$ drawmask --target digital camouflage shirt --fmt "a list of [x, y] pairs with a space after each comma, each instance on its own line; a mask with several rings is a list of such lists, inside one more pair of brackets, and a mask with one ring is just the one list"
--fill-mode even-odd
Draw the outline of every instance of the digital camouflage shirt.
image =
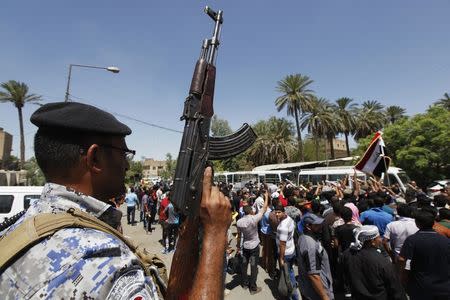
[[[121, 240], [113, 235], [93, 229], [72, 228], [58, 230], [52, 237], [46, 238], [31, 248], [4, 271], [0, 276], [0, 299], [132, 299], [158, 299], [156, 287], [150, 277], [145, 276], [136, 256]], [[101, 219], [112, 206], [93, 198], [82, 194], [60, 185], [49, 183], [45, 186], [40, 200], [32, 204], [24, 215], [16, 223], [0, 234], [0, 236], [6, 235], [26, 219], [40, 213], [55, 213], [64, 212], [71, 208], [77, 208]]]

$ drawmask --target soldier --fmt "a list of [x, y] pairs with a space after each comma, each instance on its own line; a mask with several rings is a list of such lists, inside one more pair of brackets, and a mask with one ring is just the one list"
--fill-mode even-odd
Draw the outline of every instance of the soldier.
[[[47, 104], [38, 109], [31, 117], [31, 122], [39, 127], [34, 140], [35, 157], [47, 180], [40, 200], [35, 202], [19, 220], [0, 234], [0, 260], [0, 299], [56, 298], [77, 299], [83, 298], [96, 299], [159, 299], [164, 293], [164, 285], [159, 274], [148, 276], [149, 270], [142, 265], [142, 258], [137, 249], [117, 232], [102, 222], [111, 223], [118, 211], [108, 203], [108, 199], [125, 193], [124, 178], [134, 151], [127, 148], [125, 136], [131, 134], [131, 130], [109, 113], [81, 103], [68, 102]], [[201, 258], [189, 297], [200, 299], [200, 295], [222, 295], [222, 282], [223, 254], [225, 250], [226, 232], [231, 220], [229, 201], [215, 187], [211, 187], [211, 169], [207, 167], [204, 177], [201, 219], [206, 233], [204, 237], [207, 256]], [[33, 222], [43, 216], [57, 217], [80, 211], [80, 217], [93, 219], [94, 227], [72, 226], [58, 229], [52, 234], [24, 247], [24, 251], [9, 260], [5, 250], [22, 240], [12, 237], [23, 229], [31, 237], [39, 235], [39, 231]], [[223, 245], [208, 242], [212, 235], [223, 238]], [[98, 230], [96, 226], [107, 229]]]

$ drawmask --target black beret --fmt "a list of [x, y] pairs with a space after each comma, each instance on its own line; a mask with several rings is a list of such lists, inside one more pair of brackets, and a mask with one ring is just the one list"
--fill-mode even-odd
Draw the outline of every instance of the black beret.
[[31, 117], [30, 120], [33, 124], [40, 128], [48, 130], [63, 130], [98, 134], [124, 136], [132, 133], [131, 129], [127, 126], [119, 121], [111, 114], [90, 105], [74, 102], [57, 102], [44, 105], [34, 112]]

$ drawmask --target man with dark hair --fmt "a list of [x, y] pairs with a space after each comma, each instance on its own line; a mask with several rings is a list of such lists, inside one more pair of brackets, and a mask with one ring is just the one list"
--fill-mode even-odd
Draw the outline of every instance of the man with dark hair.
[[[135, 247], [131, 241], [109, 226], [117, 209], [108, 203], [108, 199], [125, 193], [124, 178], [134, 152], [127, 147], [124, 137], [132, 133], [130, 129], [110, 114], [92, 106], [74, 102], [49, 103], [39, 108], [31, 117], [31, 122], [39, 127], [35, 137], [35, 157], [47, 181], [40, 199], [32, 204], [20, 219], [0, 234], [0, 258], [9, 263], [1, 265], [0, 284], [0, 299], [29, 299], [33, 298], [64, 299], [160, 299], [165, 294], [164, 273], [156, 274], [149, 267], [148, 263], [158, 261], [157, 257], [147, 260], [148, 252]], [[203, 228], [202, 250], [194, 280], [188, 298], [193, 299], [220, 299], [223, 295], [223, 256], [227, 239], [226, 233], [231, 220], [229, 200], [215, 187], [211, 187], [212, 169], [208, 168], [204, 171], [200, 218]], [[8, 257], [6, 249], [13, 249]], [[156, 264], [149, 263], [154, 269]], [[69, 224], [62, 227], [57, 224]]]
[[402, 280], [406, 287], [411, 300], [425, 300], [430, 299], [434, 300], [449, 299], [450, 295], [450, 240], [438, 234], [432, 229], [435, 221], [434, 216], [430, 211], [421, 209], [415, 213], [415, 221], [419, 231], [407, 238], [404, 243], [401, 249], [399, 259], [401, 270]]
[[370, 208], [370, 209], [363, 212], [360, 217], [360, 220], [363, 225], [373, 225], [377, 226], [379, 231], [381, 235], [384, 235], [385, 229], [388, 223], [393, 222], [393, 216], [386, 212], [382, 210], [384, 203], [384, 199], [379, 197], [374, 197], [374, 207]]
[[414, 220], [412, 217], [412, 208], [406, 204], [399, 204], [397, 208], [397, 214], [399, 215], [399, 219], [388, 224], [387, 223], [386, 229], [384, 234], [383, 245], [386, 251], [390, 256], [393, 263], [397, 264], [398, 255], [400, 254], [400, 251], [406, 238], [415, 233], [419, 230], [416, 225]]
[[335, 246], [339, 248], [339, 253], [341, 253], [348, 249], [350, 245], [354, 240], [353, 230], [358, 227], [357, 225], [352, 222], [352, 218], [353, 214], [351, 209], [345, 206], [343, 206], [340, 213], [343, 220], [344, 224], [336, 228], [335, 233]]
[[[260, 241], [258, 233], [258, 224], [267, 210], [269, 198], [267, 190], [264, 195], [265, 200], [262, 207], [256, 216], [253, 209], [250, 205], [243, 206], [243, 210], [244, 216], [237, 221], [238, 236], [237, 237], [237, 253], [241, 253], [242, 249], [243, 260], [242, 277], [242, 281], [241, 285], [245, 288], [248, 287], [251, 295], [261, 292], [262, 288], [257, 286], [256, 283], [258, 271], [258, 263], [260, 251], [260, 246], [259, 248]], [[250, 262], [251, 275], [249, 279], [247, 273], [247, 269]], [[243, 241], [241, 250], [241, 237]]]
[[136, 206], [138, 206], [138, 198], [133, 187], [131, 187], [130, 190], [130, 192], [126, 194], [125, 199], [125, 201], [127, 205], [127, 218], [128, 224], [132, 224], [134, 227], [135, 223], [135, 216]]
[[450, 238], [450, 229], [447, 228], [438, 223], [437, 220], [438, 212], [436, 208], [429, 205], [421, 208], [422, 211], [425, 211], [431, 213], [433, 216], [435, 221], [433, 226], [433, 230], [437, 232], [439, 234], [447, 238]]
[[450, 229], [450, 210], [446, 208], [441, 208], [439, 211], [439, 224], [447, 228], [448, 229]]
[[276, 242], [278, 247], [278, 258], [280, 269], [283, 269], [285, 264], [286, 264], [289, 274], [290, 280], [294, 288], [289, 298], [295, 300], [299, 299], [293, 266], [295, 259], [295, 244], [294, 240], [295, 226], [295, 222], [285, 212], [284, 206], [280, 203], [274, 208], [279, 224], [277, 228]]
[[357, 300], [406, 300], [406, 296], [397, 275], [388, 259], [381, 254], [379, 250], [382, 241], [377, 227], [373, 225], [366, 225], [354, 229], [355, 242], [352, 243], [349, 249], [344, 252], [342, 259], [344, 267], [344, 274], [350, 284], [351, 290], [351, 298]]
[[297, 256], [299, 267], [299, 285], [301, 293], [306, 299], [317, 300], [321, 300], [334, 299], [333, 288], [333, 281], [327, 252], [326, 252], [318, 238], [323, 228], [322, 224], [324, 219], [313, 214], [309, 214], [304, 217], [304, 234], [300, 235], [298, 242], [298, 252]]

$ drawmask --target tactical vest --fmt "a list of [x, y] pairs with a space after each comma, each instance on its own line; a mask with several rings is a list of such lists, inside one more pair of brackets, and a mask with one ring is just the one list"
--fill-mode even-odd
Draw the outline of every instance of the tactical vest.
[[78, 209], [71, 208], [66, 212], [54, 214], [52, 213], [44, 213], [36, 215], [27, 219], [11, 232], [0, 238], [0, 268], [0, 274], [11, 264], [29, 249], [44, 239], [51, 236], [59, 230], [66, 228], [86, 228], [93, 229], [112, 234], [126, 244], [137, 257], [140, 264], [147, 276], [151, 276], [157, 287], [159, 296], [164, 299], [166, 292], [168, 279], [167, 270], [163, 261], [155, 255], [148, 253], [146, 249], [137, 246], [118, 231], [107, 224], [89, 214]]

